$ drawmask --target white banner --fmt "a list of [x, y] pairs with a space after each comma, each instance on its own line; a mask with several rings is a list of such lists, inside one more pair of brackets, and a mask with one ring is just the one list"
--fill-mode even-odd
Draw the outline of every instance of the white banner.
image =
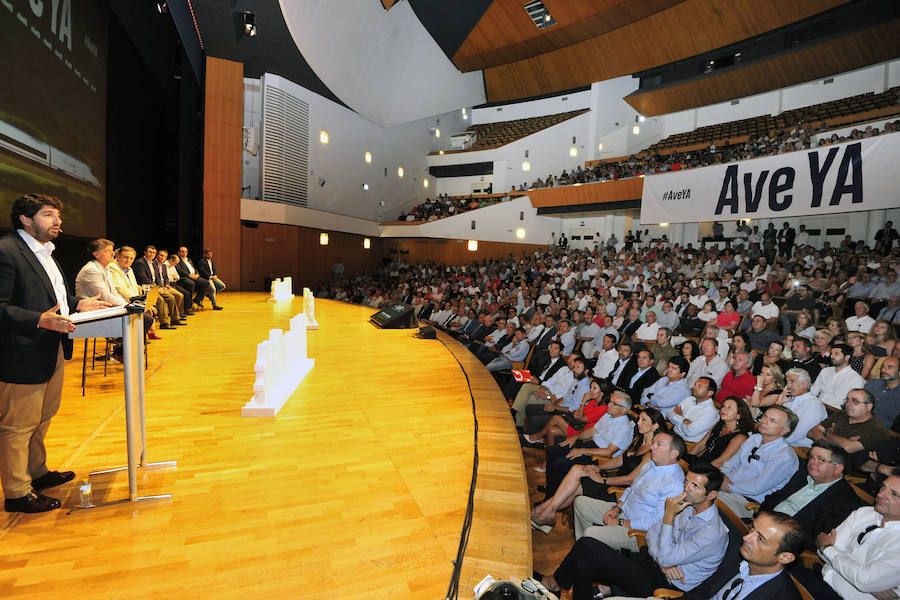
[[640, 224], [673, 223], [815, 215], [900, 207], [900, 132], [856, 141], [761, 158], [644, 177]]

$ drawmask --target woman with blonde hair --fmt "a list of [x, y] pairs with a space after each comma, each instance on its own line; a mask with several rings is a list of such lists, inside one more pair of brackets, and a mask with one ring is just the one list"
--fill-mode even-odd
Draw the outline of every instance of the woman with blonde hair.
[[812, 357], [818, 362], [827, 366], [831, 366], [830, 361], [830, 353], [831, 343], [834, 337], [829, 329], [819, 329], [813, 336], [813, 342]]
[[794, 331], [795, 335], [806, 338], [811, 340], [816, 331], [811, 313], [808, 310], [804, 309], [797, 314], [796, 323]]

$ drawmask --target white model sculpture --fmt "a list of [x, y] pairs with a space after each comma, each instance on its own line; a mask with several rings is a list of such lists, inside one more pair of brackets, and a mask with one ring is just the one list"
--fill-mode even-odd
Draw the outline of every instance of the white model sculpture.
[[289, 277], [275, 279], [272, 283], [270, 296], [269, 300], [278, 301], [291, 300], [294, 296], [292, 290], [292, 278]]
[[253, 388], [254, 393], [250, 401], [242, 407], [241, 413], [243, 417], [275, 417], [314, 365], [314, 359], [307, 358], [307, 320], [305, 314], [301, 313], [290, 319], [290, 330], [285, 333], [280, 329], [269, 330], [269, 339], [257, 344], [257, 358], [254, 367], [256, 378]]
[[315, 298], [310, 289], [305, 287], [303, 294], [303, 301], [304, 313], [306, 316], [308, 321], [307, 326], [308, 329], [318, 329], [319, 325], [315, 318]]

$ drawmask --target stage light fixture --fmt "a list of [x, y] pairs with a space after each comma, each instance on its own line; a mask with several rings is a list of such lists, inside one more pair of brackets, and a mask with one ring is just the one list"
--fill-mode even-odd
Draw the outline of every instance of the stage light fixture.
[[368, 151], [366, 151], [364, 155], [364, 159], [366, 163], [371, 164], [372, 162], [372, 153]]
[[371, 242], [370, 238], [364, 238], [363, 243], [363, 248], [366, 249], [370, 249], [371, 247]]
[[320, 134], [320, 138], [319, 136], [320, 141], [323, 145], [327, 145], [329, 142], [329, 136], [327, 132], [321, 129]]
[[249, 11], [245, 11], [243, 14], [244, 33], [250, 37], [252, 37], [256, 35], [255, 15]]
[[477, 251], [478, 247], [478, 241], [476, 240], [468, 240], [467, 247], [468, 251], [472, 251], [473, 252]]
[[319, 240], [320, 245], [326, 246], [329, 242], [329, 237], [328, 233], [320, 233]]

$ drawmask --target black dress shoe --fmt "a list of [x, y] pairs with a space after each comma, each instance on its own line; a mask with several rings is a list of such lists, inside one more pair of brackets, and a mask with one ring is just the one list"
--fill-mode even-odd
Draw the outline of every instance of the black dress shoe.
[[61, 502], [57, 499], [33, 492], [29, 492], [28, 494], [20, 498], [5, 500], [5, 511], [10, 512], [35, 513], [45, 512], [57, 509], [61, 507]]
[[161, 329], [167, 330], [171, 329], [175, 329], [175, 326], [171, 324], [162, 324], [158, 327]]
[[218, 306], [214, 306], [213, 309], [217, 311], [222, 310], [224, 309], [222, 308], [224, 307], [216, 305]]
[[546, 494], [547, 490], [546, 486], [542, 485], [538, 485], [537, 487], [537, 491], [540, 493], [542, 493]]
[[48, 471], [47, 473], [37, 478], [32, 481], [32, 486], [37, 492], [41, 492], [47, 489], [61, 485], [74, 479], [75, 473], [71, 471], [66, 471], [62, 472], [56, 471]]
[[191, 311], [187, 311], [186, 310], [185, 315], [190, 316], [192, 316], [196, 314], [192, 309]]

